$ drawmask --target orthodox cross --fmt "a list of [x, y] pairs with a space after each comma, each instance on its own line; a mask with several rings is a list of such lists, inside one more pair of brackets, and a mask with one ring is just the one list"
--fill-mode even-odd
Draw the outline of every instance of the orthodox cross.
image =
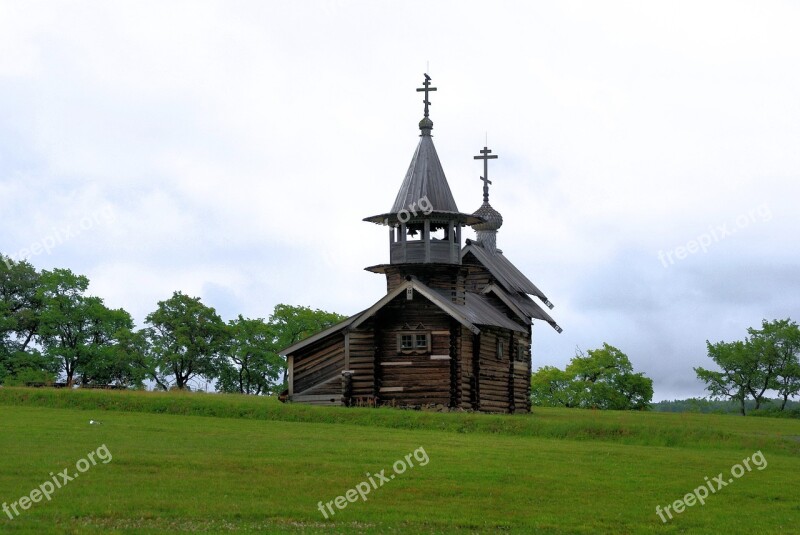
[[423, 84], [424, 88], [417, 88], [416, 91], [425, 93], [423, 102], [425, 106], [424, 111], [424, 117], [427, 118], [429, 117], [429, 107], [430, 103], [428, 99], [430, 91], [435, 91], [438, 89], [434, 87], [430, 87], [430, 83], [431, 77], [425, 72], [425, 80]]
[[493, 183], [488, 179], [488, 159], [496, 159], [499, 157], [496, 155], [491, 155], [492, 151], [485, 146], [482, 150], [478, 151], [482, 154], [480, 155], [474, 156], [474, 159], [479, 160], [483, 160], [484, 164], [484, 175], [479, 178], [484, 182], [483, 191], [483, 198], [484, 202], [488, 203], [489, 197], [489, 190], [488, 185]]

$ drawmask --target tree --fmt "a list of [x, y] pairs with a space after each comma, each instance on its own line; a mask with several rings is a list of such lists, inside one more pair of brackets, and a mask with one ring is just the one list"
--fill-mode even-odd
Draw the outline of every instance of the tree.
[[546, 366], [541, 368], [531, 376], [531, 389], [532, 403], [537, 406], [556, 407], [566, 407], [570, 408], [579, 406], [579, 391], [573, 381], [573, 378], [565, 371], [553, 366]]
[[788, 319], [770, 322], [762, 320], [762, 329], [749, 328], [747, 332], [750, 336], [743, 341], [711, 343], [707, 341], [708, 355], [722, 371], [707, 370], [701, 367], [694, 368], [698, 378], [704, 382], [712, 397], [718, 399], [727, 397], [738, 402], [741, 414], [746, 415], [745, 402], [749, 394], [755, 402], [755, 410], [759, 409], [767, 390], [777, 390], [783, 399], [782, 410], [786, 405], [788, 398], [798, 394], [800, 390], [800, 364], [798, 364], [798, 352], [800, 352], [800, 331], [795, 323]]
[[112, 383], [137, 388], [143, 387], [145, 379], [153, 379], [158, 386], [164, 390], [168, 389], [167, 385], [161, 382], [150, 348], [146, 329], [137, 330], [122, 328], [115, 333], [116, 343], [113, 347], [113, 353], [110, 358], [108, 369], [109, 377], [108, 384]]
[[749, 393], [754, 391], [753, 383], [759, 380], [758, 359], [748, 344], [743, 341], [711, 343], [707, 341], [708, 355], [723, 371], [708, 370], [701, 367], [694, 368], [698, 378], [705, 383], [713, 399], [720, 399], [727, 397], [738, 402], [740, 406], [740, 413], [743, 417], [746, 413], [745, 401]]
[[10, 259], [0, 256], [0, 342], [7, 346], [14, 345], [13, 349], [19, 351], [26, 351], [33, 340], [38, 326], [38, 315], [41, 305], [37, 292], [40, 281], [40, 276], [30, 263], [23, 261], [16, 262]]
[[762, 328], [758, 330], [753, 328], [748, 329], [751, 339], [765, 355], [764, 359], [773, 365], [774, 370], [769, 385], [770, 389], [777, 391], [782, 400], [781, 411], [785, 409], [788, 399], [800, 393], [800, 327], [788, 318], [784, 320], [762, 321]]
[[589, 408], [623, 410], [648, 408], [653, 394], [652, 380], [639, 373], [633, 373], [633, 369], [628, 357], [617, 348], [604, 343], [602, 348], [587, 351], [588, 355], [576, 355], [566, 368], [566, 372], [579, 387], [580, 392], [579, 401], [581, 407]]
[[146, 319], [148, 341], [150, 345], [154, 368], [158, 373], [158, 383], [163, 386], [167, 381], [167, 377], [174, 377], [175, 386], [179, 389], [186, 389], [190, 380], [198, 375], [208, 378], [216, 377], [219, 367], [220, 354], [227, 343], [228, 333], [225, 324], [213, 308], [205, 306], [199, 298], [194, 298], [176, 291], [170, 299], [159, 302], [157, 310], [149, 314]]
[[35, 349], [30, 349], [26, 351], [18, 351], [6, 352], [0, 351], [0, 384], [5, 384], [11, 386], [21, 386], [30, 383], [51, 383], [55, 381], [58, 375], [59, 367], [57, 362]]
[[564, 371], [551, 367], [542, 368], [532, 375], [532, 401], [534, 405], [590, 408], [620, 410], [644, 410], [649, 408], [653, 393], [653, 381], [640, 373], [635, 373], [628, 357], [617, 348], [604, 343], [602, 348], [588, 351], [586, 355], [579, 352], [570, 362]]
[[41, 284], [36, 294], [42, 303], [38, 336], [46, 354], [60, 362], [60, 368], [66, 376], [67, 385], [71, 387], [74, 382], [75, 371], [86, 345], [86, 328], [85, 321], [87, 304], [83, 295], [89, 285], [88, 277], [75, 275], [70, 270], [56, 269], [52, 271], [43, 271], [41, 275]]
[[102, 369], [115, 341], [115, 333], [121, 328], [132, 328], [133, 323], [129, 314], [122, 309], [114, 310], [107, 308], [101, 298], [85, 295], [89, 282], [87, 277], [76, 275], [65, 268], [42, 272], [40, 285], [37, 294], [42, 304], [37, 335], [46, 355], [60, 362], [60, 368], [66, 376], [67, 385], [72, 386], [80, 375], [80, 384], [106, 384], [109, 375]]
[[[346, 316], [303, 306], [292, 306], [278, 303], [269, 319], [269, 324], [273, 326], [275, 337], [275, 345], [278, 350], [286, 348], [322, 330], [332, 326], [346, 319]], [[285, 362], [283, 382], [286, 382]]]
[[0, 383], [11, 381], [18, 383], [22, 381], [34, 381], [39, 382], [52, 381], [57, 370], [52, 360], [32, 346], [38, 329], [41, 304], [37, 292], [40, 282], [40, 276], [30, 263], [23, 261], [17, 262], [0, 255]]
[[220, 367], [217, 388], [224, 392], [260, 395], [270, 393], [274, 385], [280, 378], [284, 365], [283, 360], [277, 353], [275, 329], [261, 319], [246, 319], [239, 315], [237, 319], [229, 322], [228, 326], [230, 340], [225, 352], [227, 358]]

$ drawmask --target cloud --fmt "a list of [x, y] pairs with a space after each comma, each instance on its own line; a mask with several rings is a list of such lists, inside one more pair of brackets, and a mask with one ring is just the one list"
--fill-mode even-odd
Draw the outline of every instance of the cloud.
[[[487, 141], [500, 159], [492, 163], [492, 203], [505, 217], [498, 245], [557, 304], [552, 314], [566, 330], [559, 336], [546, 325], [536, 327], [534, 363], [564, 365], [578, 346], [586, 349], [612, 342], [656, 380], [656, 398], [703, 394], [690, 368], [706, 361], [704, 340], [740, 338], [763, 318], [800, 317], [795, 302], [796, 242], [800, 125], [798, 55], [798, 8], [789, 4], [706, 3], [698, 4], [583, 3], [554, 5], [407, 2], [390, 8], [368, 2], [325, 0], [301, 5], [253, 2], [119, 2], [108, 5], [3, 3], [0, 10], [0, 110], [0, 251], [17, 252], [101, 209], [111, 209], [114, 221], [95, 225], [31, 260], [40, 268], [67, 267], [90, 276], [93, 291], [134, 314], [139, 322], [175, 289], [200, 296], [226, 316], [267, 317], [276, 303], [302, 304], [350, 314], [368, 306], [386, 291], [382, 278], [361, 269], [388, 260], [385, 229], [360, 220], [389, 209], [417, 142], [422, 99], [415, 91], [427, 62], [438, 91], [431, 96], [434, 140], [460, 210], [472, 212], [481, 204], [480, 166], [471, 158]], [[658, 257], [764, 206], [773, 214], [665, 267]]]

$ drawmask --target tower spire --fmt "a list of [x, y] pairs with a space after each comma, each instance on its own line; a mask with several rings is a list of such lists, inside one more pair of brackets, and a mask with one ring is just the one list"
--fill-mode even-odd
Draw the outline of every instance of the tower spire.
[[493, 184], [488, 178], [488, 159], [497, 159], [499, 155], [491, 155], [492, 151], [485, 146], [482, 150], [478, 151], [482, 154], [473, 157], [476, 160], [483, 160], [484, 166], [484, 175], [479, 178], [484, 182], [483, 191], [483, 203], [489, 203], [489, 184]]

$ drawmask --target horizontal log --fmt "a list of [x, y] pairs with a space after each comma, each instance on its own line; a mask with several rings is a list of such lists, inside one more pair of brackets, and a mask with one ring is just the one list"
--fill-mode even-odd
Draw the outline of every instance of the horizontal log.
[[450, 387], [449, 383], [446, 381], [441, 379], [429, 380], [412, 380], [408, 378], [397, 377], [393, 378], [383, 378], [378, 385], [383, 386], [392, 386], [396, 387], [403, 386], [409, 388], [422, 388], [433, 391], [449, 391]]
[[395, 394], [381, 395], [382, 399], [389, 402], [390, 406], [392, 401], [402, 405], [423, 405], [434, 404], [449, 405], [449, 397], [421, 397], [417, 394], [410, 395]]
[[429, 378], [439, 380], [449, 380], [449, 375], [448, 370], [443, 370], [433, 371], [429, 369], [424, 369], [413, 367], [389, 367], [382, 370], [382, 376], [386, 378], [392, 377], [397, 378], [408, 378], [409, 380]]
[[302, 402], [327, 401], [339, 401], [340, 395], [324, 394], [319, 395], [296, 395], [292, 396], [291, 401]]
[[[297, 391], [293, 396], [298, 396], [310, 394], [327, 394], [340, 392], [341, 388], [341, 377], [336, 375], [307, 389], [302, 391]], [[330, 390], [324, 390], [327, 386]]]
[[491, 400], [481, 398], [480, 405], [481, 409], [488, 409], [493, 408], [503, 410], [508, 410], [508, 404], [507, 402]]

